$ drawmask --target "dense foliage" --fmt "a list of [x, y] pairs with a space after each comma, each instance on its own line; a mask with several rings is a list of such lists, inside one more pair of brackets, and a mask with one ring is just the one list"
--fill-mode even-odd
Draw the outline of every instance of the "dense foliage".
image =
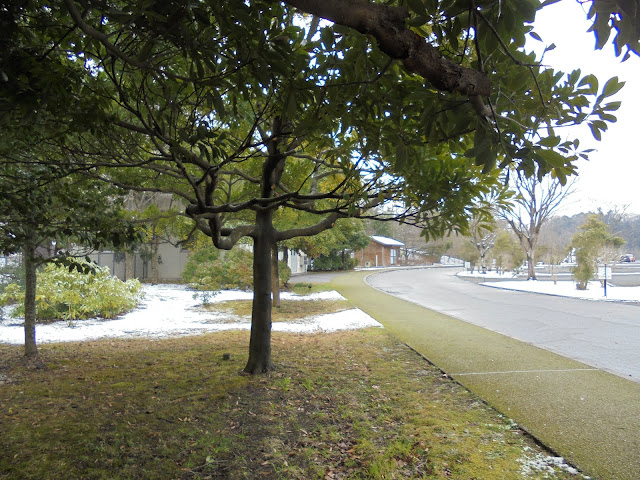
[[491, 251], [491, 256], [496, 260], [496, 268], [500, 271], [512, 271], [517, 272], [524, 263], [525, 261], [525, 255], [521, 247], [509, 231], [501, 230], [495, 233], [496, 235], [493, 247]]
[[290, 240], [286, 244], [305, 253], [311, 260], [310, 269], [316, 271], [347, 270], [353, 269], [357, 264], [356, 258], [352, 258], [351, 252], [360, 250], [369, 244], [371, 238], [366, 234], [364, 222], [358, 218], [340, 219], [334, 227], [312, 237], [303, 237]]
[[625, 243], [622, 238], [611, 233], [608, 226], [597, 215], [591, 215], [584, 224], [580, 226], [580, 230], [572, 237], [571, 247], [575, 249], [576, 265], [573, 270], [573, 273], [579, 290], [586, 290], [589, 281], [595, 278], [598, 263], [604, 263], [614, 261], [619, 255], [619, 249]]
[[[249, 250], [238, 248], [224, 253], [210, 244], [199, 248], [190, 255], [183, 272], [183, 280], [198, 290], [210, 290], [214, 291], [226, 289], [236, 289], [251, 290], [253, 286], [253, 272], [252, 268], [253, 256]], [[281, 286], [285, 284], [290, 278], [291, 272], [288, 266], [283, 262], [279, 262], [279, 273]]]
[[326, 255], [321, 255], [313, 259], [310, 270], [315, 271], [328, 271], [351, 270], [357, 266], [357, 259], [352, 257], [349, 251], [333, 251]]
[[[121, 281], [110, 274], [108, 268], [92, 267], [93, 273], [86, 274], [57, 265], [49, 263], [40, 271], [36, 294], [36, 318], [39, 323], [60, 320], [71, 321], [96, 317], [105, 318], [114, 318], [135, 308], [141, 295], [141, 285], [137, 280]], [[19, 303], [12, 315], [20, 317], [24, 315], [24, 289], [17, 284], [13, 283], [6, 286], [4, 292], [0, 297], [0, 304]]]

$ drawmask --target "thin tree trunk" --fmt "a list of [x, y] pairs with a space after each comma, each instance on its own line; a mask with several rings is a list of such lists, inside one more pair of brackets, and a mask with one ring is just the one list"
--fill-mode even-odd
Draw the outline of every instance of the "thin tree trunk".
[[25, 356], [32, 358], [38, 356], [38, 351], [36, 343], [36, 290], [37, 276], [35, 256], [35, 246], [29, 245], [23, 250], [23, 260], [25, 271], [25, 297], [24, 304], [25, 310], [24, 319], [25, 341]]
[[129, 251], [125, 251], [125, 282], [134, 278], [134, 262], [135, 260], [134, 253]]
[[280, 308], [280, 294], [279, 275], [278, 252], [278, 248], [277, 243], [274, 243], [272, 247], [271, 259], [272, 281], [272, 294], [273, 292], [272, 306], [276, 308]]
[[159, 244], [159, 238], [156, 234], [154, 229], [151, 242], [151, 282], [153, 286], [159, 283], [159, 260], [158, 256]]
[[536, 280], [535, 265], [535, 255], [533, 251], [527, 251], [528, 274], [528, 280]]
[[256, 233], [254, 240], [253, 274], [254, 278], [254, 295], [252, 309], [252, 320], [248, 362], [244, 369], [244, 373], [253, 374], [265, 373], [274, 369], [271, 357], [271, 330], [272, 324], [271, 320], [272, 304], [271, 298], [272, 288], [272, 268], [271, 264], [273, 240], [272, 211], [256, 212]]

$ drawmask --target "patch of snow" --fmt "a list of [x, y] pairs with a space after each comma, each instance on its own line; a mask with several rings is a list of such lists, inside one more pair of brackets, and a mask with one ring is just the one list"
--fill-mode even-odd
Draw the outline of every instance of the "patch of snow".
[[604, 289], [599, 281], [593, 282], [589, 282], [587, 290], [577, 290], [575, 282], [569, 281], [560, 281], [555, 284], [551, 281], [528, 280], [523, 281], [484, 282], [480, 285], [518, 291], [547, 294], [582, 299], [597, 301], [617, 301], [640, 302], [640, 287], [636, 286], [625, 287], [612, 285], [607, 282], [607, 297], [604, 296]]
[[[520, 472], [523, 478], [526, 478], [537, 473], [543, 473], [548, 479], [547, 475], [552, 475], [555, 479], [555, 474], [558, 469], [566, 472], [572, 475], [579, 475], [583, 479], [588, 480], [590, 477], [583, 475], [576, 469], [566, 463], [563, 457], [548, 456], [540, 453], [527, 453], [517, 461], [521, 464]], [[525, 451], [531, 451], [530, 447], [525, 447]]]
[[486, 273], [481, 273], [476, 270], [472, 273], [467, 271], [461, 272], [456, 275], [459, 277], [472, 278], [501, 279], [517, 278], [516, 274], [512, 272], [508, 272], [498, 273], [494, 271], [489, 271]]
[[[249, 291], [233, 290], [224, 290], [216, 292], [204, 291], [190, 291], [194, 297], [201, 299], [200, 303], [203, 303], [202, 299], [206, 299], [206, 303], [214, 304], [228, 301], [245, 300], [253, 300], [253, 292]], [[299, 300], [303, 301], [322, 300], [345, 300], [345, 298], [336, 291], [325, 291], [304, 295], [300, 295], [289, 292], [281, 292], [280, 296], [281, 300]]]
[[[250, 323], [227, 314], [208, 311], [200, 308], [205, 297], [208, 303], [217, 303], [234, 300], [251, 300], [254, 293], [241, 291], [197, 292], [183, 285], [145, 285], [143, 298], [136, 309], [114, 320], [91, 319], [74, 322], [61, 321], [37, 326], [37, 343], [67, 342], [103, 338], [133, 338], [137, 337], [156, 338], [193, 335], [205, 332], [243, 329], [250, 330]], [[303, 333], [326, 332], [349, 329], [383, 326], [358, 309], [354, 309], [335, 313], [303, 319], [298, 322], [278, 322], [273, 324], [273, 331], [281, 331]], [[9, 308], [4, 308], [0, 320], [0, 343], [19, 344], [24, 343], [24, 333], [23, 320], [9, 318]], [[330, 291], [303, 296], [284, 292], [280, 298], [290, 300], [336, 300], [345, 299], [338, 292]]]
[[351, 309], [330, 314], [326, 314], [301, 320], [299, 323], [290, 323], [280, 322], [274, 323], [272, 327], [274, 331], [282, 331], [298, 333], [333, 332], [343, 330], [347, 330], [371, 327], [381, 327], [381, 324], [365, 313], [358, 309]]

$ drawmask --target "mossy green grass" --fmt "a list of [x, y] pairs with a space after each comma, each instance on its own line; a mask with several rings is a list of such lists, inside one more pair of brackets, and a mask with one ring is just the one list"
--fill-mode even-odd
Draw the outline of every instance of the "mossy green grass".
[[364, 279], [371, 272], [356, 272], [334, 278], [332, 285], [355, 305], [383, 324], [387, 329], [457, 381], [525, 428], [541, 441], [592, 477], [601, 479], [634, 480], [640, 477], [640, 384], [594, 368], [550, 352], [397, 298], [366, 286]]
[[21, 347], [0, 345], [0, 479], [194, 479], [217, 478], [244, 479], [311, 479], [315, 478], [388, 479], [394, 478], [467, 479], [576, 478], [562, 469], [522, 470], [534, 459], [548, 454], [520, 429], [467, 390], [445, 376], [384, 329], [372, 329], [326, 334], [304, 335], [273, 332], [274, 373], [252, 377], [239, 374], [246, 361], [249, 332], [236, 331], [162, 340], [104, 340], [81, 343], [43, 344], [40, 349], [46, 370], [24, 361]]

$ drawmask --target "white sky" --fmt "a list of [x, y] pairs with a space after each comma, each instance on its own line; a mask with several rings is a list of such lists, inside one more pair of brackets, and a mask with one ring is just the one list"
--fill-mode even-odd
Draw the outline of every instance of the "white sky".
[[[575, 192], [558, 213], [568, 215], [581, 212], [594, 211], [599, 207], [606, 211], [610, 208], [628, 206], [627, 213], [640, 214], [640, 159], [638, 142], [640, 134], [640, 58], [632, 54], [630, 59], [623, 63], [614, 54], [613, 46], [609, 44], [601, 51], [595, 51], [595, 38], [592, 32], [587, 33], [590, 23], [586, 19], [587, 3], [584, 7], [574, 0], [564, 0], [541, 10], [538, 14], [533, 30], [542, 37], [544, 44], [556, 43], [557, 48], [545, 55], [544, 64], [565, 72], [580, 68], [583, 74], [591, 73], [597, 76], [601, 88], [608, 79], [615, 76], [627, 84], [616, 96], [609, 99], [622, 101], [622, 106], [614, 114], [619, 120], [604, 133], [602, 142], [595, 141], [586, 125], [573, 133], [572, 138], [580, 138], [581, 147], [598, 149], [591, 153], [589, 162], [578, 161], [579, 176]], [[532, 40], [529, 46], [539, 48], [540, 42]]]

